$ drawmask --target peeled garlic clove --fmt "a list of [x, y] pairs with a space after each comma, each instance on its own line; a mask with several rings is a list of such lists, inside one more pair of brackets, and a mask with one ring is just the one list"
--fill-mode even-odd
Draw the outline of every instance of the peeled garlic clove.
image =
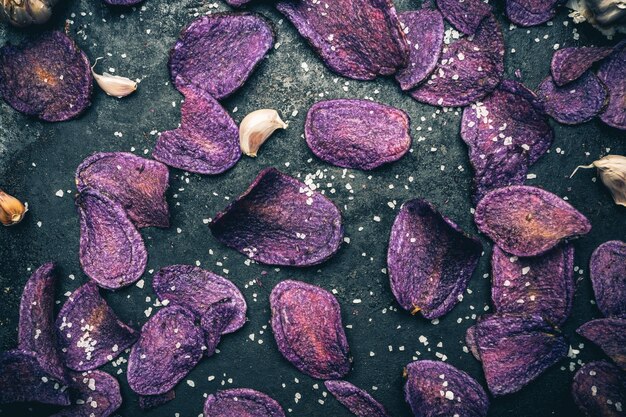
[[129, 95], [137, 90], [137, 83], [134, 81], [128, 78], [110, 74], [105, 72], [102, 75], [95, 73], [94, 68], [100, 58], [97, 58], [91, 70], [94, 78], [100, 87], [107, 95], [121, 98]]
[[626, 207], [626, 157], [619, 155], [607, 155], [599, 160], [595, 161], [590, 165], [577, 167], [572, 176], [580, 169], [597, 168], [600, 177], [603, 183], [610, 191], [616, 204]]
[[0, 190], [0, 222], [5, 226], [9, 226], [14, 225], [20, 222], [23, 218], [27, 210], [26, 206], [16, 198]]
[[239, 129], [240, 146], [243, 153], [252, 157], [256, 157], [258, 150], [261, 146], [271, 135], [277, 128], [286, 129], [287, 125], [281, 119], [276, 110], [270, 109], [261, 109], [253, 112], [247, 115], [240, 124]]

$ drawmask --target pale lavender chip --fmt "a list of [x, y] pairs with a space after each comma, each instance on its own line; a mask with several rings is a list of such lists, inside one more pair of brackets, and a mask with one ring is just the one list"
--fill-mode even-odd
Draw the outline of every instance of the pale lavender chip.
[[590, 262], [590, 275], [597, 305], [604, 316], [609, 317], [617, 317], [626, 318], [626, 243], [624, 242], [615, 240], [606, 242], [601, 245], [593, 252]]
[[614, 48], [614, 52], [603, 62], [599, 69], [597, 74], [600, 80], [608, 87], [610, 97], [609, 103], [606, 109], [600, 116], [601, 120], [608, 125], [622, 130], [626, 130], [626, 41], [623, 41]]
[[623, 405], [626, 404], [626, 378], [620, 369], [609, 363], [604, 361], [596, 361], [585, 364], [575, 375], [572, 384], [572, 396], [576, 404], [580, 410], [585, 416], [594, 417], [624, 417], [624, 412]]
[[411, 138], [409, 134], [409, 116], [402, 110], [368, 100], [339, 99], [318, 102], [308, 110], [305, 125], [305, 135], [307, 144], [316, 156], [329, 163], [341, 167], [369, 170], [399, 159], [407, 153], [411, 144]]
[[139, 406], [142, 410], [147, 410], [158, 407], [167, 403], [175, 399], [176, 395], [173, 389], [163, 394], [153, 395], [140, 395], [138, 400]]
[[506, 0], [506, 13], [509, 19], [517, 25], [524, 27], [534, 26], [539, 25], [548, 21], [554, 17], [556, 13], [556, 8], [561, 1], [562, 0]]
[[447, 21], [451, 23], [455, 28], [466, 35], [470, 35], [474, 34], [482, 21], [490, 15], [492, 10], [490, 5], [481, 0], [436, 0], [437, 6]]
[[616, 363], [622, 370], [626, 371], [626, 319], [616, 318], [606, 318], [593, 320], [586, 323], [577, 329], [577, 333], [589, 340], [601, 348], [604, 353]]
[[185, 28], [170, 53], [169, 67], [173, 84], [182, 92], [190, 89], [203, 91], [218, 100], [228, 96], [242, 86], [273, 45], [274, 35], [270, 22], [260, 15], [249, 13], [218, 13], [198, 18]]
[[255, 390], [244, 388], [239, 388], [220, 391], [214, 394], [209, 395], [204, 405], [204, 416], [211, 417], [285, 417], [285, 413], [279, 403], [264, 393]]
[[363, 390], [346, 381], [335, 380], [325, 381], [324, 385], [333, 396], [353, 414], [358, 417], [389, 417], [384, 407], [369, 394]]
[[185, 97], [181, 112], [181, 125], [177, 129], [163, 132], [158, 139], [152, 154], [154, 158], [170, 166], [192, 172], [203, 174], [218, 174], [227, 170], [236, 164], [241, 155], [239, 143], [239, 129], [231, 117], [217, 101], [207, 93], [199, 89], [192, 90], [188, 88], [181, 90]]
[[114, 359], [137, 340], [138, 336], [136, 331], [121, 321], [100, 294], [98, 288], [92, 281], [78, 288], [67, 300], [59, 312], [56, 322], [59, 343], [62, 348], [62, 355], [67, 367], [77, 371], [91, 370], [99, 367]]
[[614, 48], [606, 47], [570, 47], [557, 50], [552, 57], [551, 66], [551, 72], [553, 80], [557, 86], [562, 86], [576, 80], [591, 68], [593, 64], [604, 59], [611, 54]]
[[72, 404], [68, 407], [52, 415], [51, 417], [107, 417], [114, 413], [122, 404], [122, 400], [119, 383], [116, 378], [105, 372], [97, 370], [79, 373], [72, 372], [70, 390], [72, 394]]
[[479, 240], [466, 235], [454, 222], [440, 214], [433, 205], [424, 200], [416, 199], [404, 203], [392, 227], [389, 243], [387, 262], [392, 292], [401, 307], [413, 314], [420, 312], [425, 318], [432, 319], [440, 317], [450, 311], [459, 301], [459, 297], [463, 294], [476, 267], [482, 251], [482, 245]]
[[273, 168], [269, 168], [260, 172], [249, 188], [223, 211], [217, 214], [209, 226], [213, 234], [219, 241], [258, 262], [274, 265], [308, 266], [322, 263], [331, 257], [339, 250], [343, 237], [343, 229], [340, 211], [332, 201], [317, 191], [312, 190], [305, 184]]

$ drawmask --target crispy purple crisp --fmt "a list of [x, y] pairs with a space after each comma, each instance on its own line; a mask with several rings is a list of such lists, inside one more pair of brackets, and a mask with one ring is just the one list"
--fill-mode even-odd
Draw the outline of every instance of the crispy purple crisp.
[[343, 405], [353, 414], [358, 417], [389, 417], [384, 407], [367, 392], [346, 381], [336, 380], [324, 381], [325, 388]]
[[623, 406], [626, 402], [626, 377], [621, 373], [620, 369], [605, 361], [596, 361], [585, 364], [575, 375], [572, 384], [572, 396], [576, 404], [580, 410], [585, 416], [594, 417], [624, 417]]
[[600, 116], [601, 120], [608, 125], [626, 131], [626, 41], [623, 41], [614, 48], [614, 52], [602, 63], [597, 73], [598, 77], [607, 87], [609, 91], [609, 103], [606, 109]]
[[402, 110], [386, 105], [367, 100], [345, 99], [321, 101], [313, 105], [308, 111], [305, 124], [305, 134], [307, 145], [316, 156], [330, 164], [342, 167], [369, 170], [399, 159], [407, 153], [411, 144], [411, 138], [409, 134], [409, 116]]
[[404, 387], [404, 396], [415, 417], [440, 417], [447, 416], [470, 417], [486, 417], [489, 407], [489, 400], [482, 386], [468, 374], [444, 362], [425, 360], [420, 360], [408, 364], [405, 370], [407, 380]]
[[61, 405], [65, 406], [70, 404], [66, 388], [61, 381], [56, 381], [53, 376], [48, 373], [42, 368], [37, 359], [36, 353], [16, 349], [0, 352], [0, 404], [5, 404], [19, 402], [37, 402], [45, 404]]
[[264, 393], [255, 390], [243, 388], [225, 390], [209, 395], [204, 406], [204, 415], [212, 417], [285, 417], [285, 413], [279, 403]]
[[143, 410], [147, 410], [158, 407], [167, 403], [175, 399], [176, 395], [173, 389], [163, 394], [153, 395], [140, 395], [138, 399], [139, 407]]
[[261, 171], [248, 189], [223, 211], [217, 214], [209, 226], [213, 234], [219, 241], [258, 262], [274, 265], [308, 266], [322, 263], [331, 257], [339, 250], [343, 237], [343, 229], [340, 211], [332, 201], [320, 193], [312, 190], [305, 184], [273, 168], [268, 168]]
[[481, 0], [436, 0], [437, 6], [447, 21], [459, 31], [467, 35], [471, 35], [475, 33], [481, 22], [491, 14], [491, 6]]
[[[241, 317], [242, 313], [236, 301], [232, 299], [226, 299], [211, 305], [204, 313], [201, 318], [200, 323], [202, 329], [204, 333], [205, 353], [208, 356], [213, 355], [221, 339], [222, 335], [226, 334], [229, 327]], [[243, 314], [245, 319], [245, 311]]]
[[172, 80], [177, 89], [183, 92], [187, 90], [201, 90], [218, 100], [228, 96], [242, 86], [273, 45], [275, 36], [268, 20], [258, 14], [246, 13], [218, 13], [198, 18], [182, 31], [179, 38], [170, 53], [169, 67]]
[[92, 370], [112, 360], [137, 341], [138, 335], [136, 331], [121, 321], [100, 294], [97, 286], [91, 281], [79, 288], [70, 296], [61, 309], [56, 320], [59, 344], [62, 349], [62, 355], [67, 367], [76, 371]]
[[271, 323], [275, 339], [281, 354], [301, 372], [318, 379], [340, 379], [350, 371], [349, 347], [343, 327], [339, 303], [331, 293], [319, 287], [296, 281], [286, 280], [279, 283], [271, 292], [270, 301], [272, 313]]
[[22, 294], [19, 316], [18, 349], [35, 353], [42, 368], [60, 381], [67, 382], [65, 368], [62, 362], [57, 342], [56, 328], [54, 318], [54, 297], [57, 280], [55, 272], [55, 264], [50, 262], [39, 267], [31, 276], [26, 284]]
[[114, 413], [122, 404], [122, 400], [119, 383], [116, 378], [105, 372], [97, 370], [79, 373], [72, 372], [70, 390], [72, 394], [72, 404], [68, 407], [56, 413], [52, 417], [107, 417]]
[[246, 5], [252, 1], [253, 0], [225, 0], [227, 4], [228, 4], [233, 7], [241, 7]]
[[169, 211], [165, 197], [165, 193], [169, 185], [169, 173], [167, 167], [160, 162], [143, 158], [130, 153], [121, 152], [97, 153], [87, 158], [78, 166], [75, 176], [78, 192], [88, 187], [93, 188], [119, 202], [126, 211], [128, 215], [138, 228], [153, 226], [162, 227], [169, 227]]
[[491, 191], [478, 203], [475, 213], [475, 221], [478, 229], [489, 237], [503, 250], [517, 256], [534, 256], [542, 254], [553, 248], [562, 240], [586, 234], [591, 230], [591, 225], [586, 217], [557, 195], [536, 187], [524, 186], [510, 186]]
[[590, 275], [597, 305], [604, 316], [609, 317], [617, 317], [626, 318], [626, 243], [621, 241], [614, 240], [606, 242], [601, 245], [593, 252], [590, 262]]
[[483, 20], [472, 40], [464, 38], [445, 46], [436, 68], [428, 80], [408, 93], [418, 101], [436, 106], [466, 106], [486, 96], [494, 90], [501, 81], [504, 73], [504, 39], [499, 25], [493, 15]]
[[548, 21], [554, 17], [556, 13], [556, 8], [561, 0], [506, 0], [506, 13], [509, 19], [515, 24], [524, 27], [534, 26], [539, 25]]
[[401, 89], [406, 91], [414, 88], [424, 81], [435, 69], [441, 53], [443, 44], [445, 27], [442, 15], [438, 10], [424, 7], [420, 10], [401, 13], [399, 16], [406, 38], [409, 49], [409, 55], [408, 64], [403, 68], [399, 69], [395, 76], [396, 80], [400, 83]]
[[218, 174], [227, 170], [236, 164], [241, 155], [238, 127], [223, 107], [212, 97], [207, 93], [198, 89], [182, 89], [185, 99], [181, 112], [181, 125], [177, 129], [163, 132], [158, 139], [152, 154], [154, 158], [170, 166], [192, 172], [203, 174]]
[[521, 258], [507, 254], [498, 247], [494, 245], [492, 257], [492, 298], [496, 313], [530, 314], [540, 316], [549, 323], [556, 325], [562, 325], [569, 316], [571, 312], [575, 287], [573, 273], [574, 249], [571, 243], [557, 247], [540, 256]]
[[378, 75], [391, 75], [407, 64], [409, 52], [394, 5], [390, 0], [338, 0], [326, 3], [313, 0], [293, 0], [277, 2], [277, 9], [289, 19], [299, 32], [312, 46], [327, 66], [339, 75], [359, 80], [372, 80]]
[[131, 6], [136, 5], [140, 3], [145, 0], [103, 0], [105, 4], [111, 5], [114, 6]]
[[389, 241], [387, 260], [391, 289], [398, 303], [406, 310], [414, 314], [420, 312], [427, 319], [438, 318], [450, 311], [459, 301], [478, 263], [482, 250], [482, 245], [479, 240], [468, 236], [453, 222], [439, 213], [431, 203], [417, 198], [404, 203], [393, 224]]
[[470, 326], [466, 331], [465, 342], [470, 352], [476, 360], [480, 361], [480, 353], [476, 343], [476, 339], [475, 326]]
[[593, 64], [606, 58], [613, 50], [613, 48], [607, 47], [570, 47], [557, 50], [552, 57], [551, 66], [551, 72], [553, 80], [557, 86], [562, 86], [576, 80], [591, 68]]
[[568, 351], [568, 344], [558, 331], [539, 316], [529, 315], [492, 315], [479, 320], [474, 329], [474, 338], [489, 389], [495, 397], [516, 392], [535, 379], [549, 368], [567, 355]]
[[589, 340], [601, 348], [604, 353], [616, 363], [622, 370], [626, 371], [626, 319], [616, 318], [605, 318], [603, 319], [598, 319], [587, 322], [577, 329], [577, 333]]
[[146, 322], [141, 331], [141, 335], [137, 343], [132, 347], [128, 362], [128, 383], [132, 390], [141, 395], [157, 395], [166, 393], [176, 386], [176, 384], [190, 372], [200, 360], [202, 356], [203, 337], [200, 329], [195, 323], [195, 318], [192, 312], [180, 306], [170, 306], [160, 310]]
[[55, 31], [45, 33], [32, 41], [28, 41], [19, 46], [7, 45], [0, 50], [0, 94], [9, 105], [20, 112], [50, 122], [69, 120], [81, 114], [90, 104], [93, 79], [88, 58], [68, 36], [61, 32]]
[[79, 254], [81, 266], [84, 272], [101, 287], [109, 289], [117, 289], [131, 284], [139, 279], [145, 270], [147, 259], [147, 253], [141, 236], [121, 205], [103, 194], [93, 189], [85, 188], [75, 200], [80, 220], [80, 245]]

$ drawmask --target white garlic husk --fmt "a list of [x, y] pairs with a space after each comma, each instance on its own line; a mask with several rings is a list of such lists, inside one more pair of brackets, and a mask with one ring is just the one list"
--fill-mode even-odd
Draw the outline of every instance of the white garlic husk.
[[94, 68], [100, 58], [97, 58], [91, 69], [92, 74], [97, 83], [100, 87], [107, 95], [120, 98], [130, 95], [137, 90], [137, 83], [134, 81], [128, 78], [110, 74], [105, 71], [102, 75], [95, 73]]
[[258, 151], [261, 146], [272, 134], [276, 129], [287, 129], [287, 124], [282, 121], [277, 111], [272, 109], [260, 109], [249, 114], [244, 118], [240, 124], [239, 129], [240, 146], [243, 153], [252, 157], [256, 157]]
[[601, 180], [611, 193], [616, 204], [626, 207], [626, 157], [619, 155], [608, 155], [596, 161], [595, 161], [590, 165], [577, 167], [571, 176], [572, 176], [576, 173], [578, 169], [582, 169], [597, 168]]
[[58, 0], [0, 0], [0, 20], [5, 20], [18, 27], [24, 27], [33, 24], [42, 24], [49, 20], [52, 14], [52, 10]]

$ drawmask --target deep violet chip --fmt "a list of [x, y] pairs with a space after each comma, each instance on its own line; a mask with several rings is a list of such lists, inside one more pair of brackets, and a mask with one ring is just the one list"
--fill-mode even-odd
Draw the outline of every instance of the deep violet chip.
[[481, 0], [436, 0], [437, 6], [447, 21], [451, 23], [455, 28], [466, 35], [473, 35], [482, 21], [491, 14], [491, 6]]
[[93, 80], [88, 58], [68, 36], [61, 32], [55, 31], [46, 33], [33, 40], [26, 42], [19, 46], [8, 45], [0, 49], [0, 94], [9, 105], [21, 113], [37, 117], [44, 121], [53, 122], [69, 120], [81, 114], [90, 104]]
[[61, 381], [56, 381], [53, 376], [48, 373], [42, 368], [37, 359], [37, 354], [17, 349], [0, 352], [0, 404], [5, 404], [19, 402], [37, 402], [45, 404], [61, 405], [65, 406], [71, 404], [65, 387]]
[[42, 368], [60, 381], [67, 382], [67, 377], [58, 346], [54, 314], [54, 299], [57, 280], [55, 272], [55, 264], [50, 262], [39, 267], [31, 276], [25, 286], [23, 291], [20, 305], [19, 320], [18, 345], [19, 349], [35, 353]]
[[270, 299], [272, 314], [271, 323], [275, 339], [281, 354], [301, 372], [318, 379], [340, 379], [350, 371], [349, 347], [343, 327], [339, 303], [331, 293], [319, 287], [301, 282], [286, 280], [279, 283], [271, 292]]
[[105, 372], [97, 370], [87, 372], [79, 373], [72, 372], [70, 390], [72, 394], [72, 404], [50, 417], [107, 417], [114, 413], [122, 404], [122, 400], [119, 383], [116, 378]]
[[378, 75], [391, 75], [408, 63], [408, 47], [393, 3], [389, 0], [338, 0], [330, 2], [322, 2], [315, 0], [293, 0], [277, 2], [277, 9], [289, 19], [299, 32], [312, 46], [327, 66], [339, 75], [359, 80], [372, 80]]
[[56, 323], [59, 343], [62, 348], [62, 355], [67, 367], [77, 371], [92, 370], [112, 360], [133, 344], [139, 336], [136, 331], [121, 321], [100, 294], [98, 288], [92, 281], [80, 287], [70, 296], [61, 309], [57, 317]]
[[593, 252], [590, 262], [590, 275], [597, 305], [602, 314], [607, 317], [619, 317], [626, 318], [626, 242], [619, 241], [615, 240], [606, 242], [601, 245]]
[[504, 40], [499, 24], [492, 15], [481, 22], [472, 40], [464, 38], [445, 46], [436, 68], [428, 80], [408, 93], [418, 101], [436, 106], [466, 106], [486, 96], [494, 90], [501, 81], [504, 73]]
[[155, 408], [165, 404], [175, 399], [176, 395], [173, 389], [163, 394], [155, 395], [150, 395], [146, 396], [141, 394], [138, 399], [139, 407], [143, 410], [147, 410]]
[[534, 257], [520, 258], [507, 254], [498, 247], [494, 245], [492, 257], [492, 298], [496, 313], [530, 314], [540, 316], [548, 322], [558, 326], [564, 323], [571, 313], [575, 286], [573, 274], [574, 249], [571, 243], [557, 247], [542, 255]]
[[205, 353], [209, 357], [214, 354], [223, 334], [226, 334], [229, 326], [241, 316], [241, 310], [233, 299], [226, 299], [211, 305], [202, 316], [200, 322], [201, 327], [204, 333]]
[[173, 83], [181, 92], [188, 89], [201, 90], [218, 100], [228, 96], [241, 87], [274, 44], [274, 34], [269, 22], [259, 14], [245, 13], [217, 13], [196, 19], [183, 31], [170, 53], [169, 67]]
[[75, 176], [78, 192], [88, 187], [95, 189], [117, 201], [122, 205], [130, 218], [138, 228], [153, 226], [162, 227], [169, 227], [169, 211], [165, 196], [169, 181], [169, 173], [167, 167], [160, 162], [143, 158], [130, 153], [120, 152], [96, 153], [87, 158], [78, 166]]
[[539, 25], [548, 21], [554, 17], [556, 13], [556, 7], [562, 0], [506, 0], [506, 13], [509, 19], [515, 24], [524, 27], [534, 26]]
[[139, 279], [145, 270], [147, 259], [147, 252], [141, 236], [121, 205], [105, 195], [93, 189], [87, 188], [80, 193], [75, 202], [78, 210], [80, 222], [80, 242], [79, 255], [81, 266], [84, 272], [101, 287], [109, 289], [117, 289], [131, 284]]
[[111, 5], [114, 6], [131, 6], [136, 5], [144, 1], [145, 0], [103, 0], [105, 4]]
[[572, 385], [572, 396], [576, 404], [580, 410], [585, 416], [594, 417], [624, 417], [623, 406], [626, 402], [626, 377], [621, 373], [620, 369], [605, 361], [594, 361], [586, 364], [575, 374]]
[[589, 340], [601, 348], [604, 353], [616, 363], [622, 370], [626, 371], [626, 319], [614, 318], [606, 318], [604, 319], [598, 319], [587, 322], [577, 329], [577, 333]]
[[537, 90], [537, 94], [544, 106], [546, 113], [559, 122], [565, 124], [572, 125], [584, 123], [591, 120], [603, 111], [603, 109], [607, 106], [609, 98], [607, 89], [594, 73], [590, 71], [578, 79], [562, 87], [558, 87], [549, 75], [539, 86]]
[[568, 203], [558, 196], [540, 188], [527, 186], [510, 186], [491, 191], [478, 203], [475, 213], [475, 222], [479, 230], [493, 240], [500, 248], [509, 253], [518, 256], [534, 256], [542, 254], [553, 248], [564, 239], [571, 238], [588, 233], [591, 229], [591, 225], [587, 218]]
[[482, 245], [478, 239], [468, 236], [455, 223], [438, 212], [434, 206], [425, 200], [417, 199], [404, 203], [393, 224], [390, 237], [387, 260], [391, 289], [398, 303], [406, 310], [414, 314], [420, 312], [427, 319], [438, 318], [450, 311], [459, 301], [478, 263], [482, 250]]
[[614, 48], [614, 52], [603, 62], [598, 70], [597, 74], [599, 78], [608, 88], [610, 97], [608, 105], [606, 109], [600, 116], [601, 120], [608, 125], [626, 131], [626, 41], [623, 41]]
[[492, 315], [478, 321], [474, 328], [474, 337], [488, 386], [494, 397], [517, 392], [567, 355], [569, 346], [563, 336], [558, 331], [539, 316], [527, 315]]
[[317, 157], [329, 163], [340, 167], [370, 170], [399, 159], [407, 153], [411, 144], [411, 138], [409, 134], [409, 116], [402, 110], [386, 105], [367, 100], [345, 99], [319, 101], [309, 109], [305, 123], [305, 134], [307, 145]]
[[353, 414], [358, 417], [390, 417], [381, 404], [373, 398], [370, 394], [363, 390], [346, 381], [335, 380], [325, 381], [324, 385], [333, 396]]
[[476, 334], [475, 330], [476, 330], [475, 326], [470, 326], [466, 331], [465, 343], [469, 350], [476, 360], [480, 361], [480, 353], [477, 346], [476, 341]]
[[209, 226], [214, 236], [224, 244], [259, 262], [274, 265], [308, 266], [322, 263], [331, 257], [339, 250], [343, 237], [343, 229], [340, 211], [332, 201], [320, 193], [312, 190], [305, 184], [273, 168], [268, 168], [261, 171], [246, 191], [241, 195], [223, 211], [217, 214]]
[[444, 362], [425, 360], [413, 362], [407, 365], [405, 372], [407, 379], [404, 388], [404, 396], [415, 417], [433, 417], [448, 416], [471, 417], [486, 417], [489, 407], [489, 400], [482, 386], [468, 374]]
[[228, 4], [233, 7], [241, 7], [246, 5], [252, 1], [253, 0], [225, 0], [227, 4]]
[[285, 417], [285, 413], [279, 403], [264, 393], [255, 390], [244, 388], [239, 388], [220, 391], [214, 394], [209, 395], [204, 406], [204, 415], [212, 417]]
[[593, 64], [606, 58], [613, 50], [613, 48], [607, 47], [570, 47], [557, 50], [553, 55], [551, 63], [551, 72], [553, 80], [557, 86], [562, 86], [576, 80], [591, 68]]
[[409, 57], [407, 66], [397, 71], [395, 78], [400, 84], [401, 89], [406, 91], [416, 87], [426, 79], [435, 69], [441, 53], [443, 45], [445, 27], [442, 15], [438, 10], [425, 7], [416, 11], [403, 12], [399, 15], [409, 48]]
[[152, 154], [154, 158], [170, 166], [192, 172], [203, 174], [218, 174], [227, 170], [236, 164], [241, 155], [239, 143], [239, 131], [237, 125], [223, 107], [212, 97], [207, 93], [198, 89], [183, 89], [183, 93], [185, 97], [181, 112], [181, 125], [177, 129], [163, 132], [158, 139]]
[[154, 395], [163, 394], [169, 391], [196, 366], [202, 356], [203, 337], [201, 330], [195, 323], [195, 318], [192, 312], [180, 306], [172, 306], [161, 309], [146, 322], [141, 331], [141, 335], [137, 343], [132, 347], [128, 362], [128, 383], [132, 390], [141, 395]]

